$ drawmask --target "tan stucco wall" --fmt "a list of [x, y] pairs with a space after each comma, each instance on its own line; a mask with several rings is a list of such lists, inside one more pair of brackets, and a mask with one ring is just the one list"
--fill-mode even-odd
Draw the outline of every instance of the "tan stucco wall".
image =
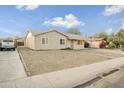
[[25, 47], [32, 49], [35, 49], [35, 37], [31, 34], [33, 33], [29, 32], [26, 38], [25, 43]]
[[[45, 49], [61, 49], [70, 47], [70, 42], [67, 38], [67, 37], [58, 33], [53, 31], [53, 32], [46, 33], [41, 35], [36, 36], [36, 50]], [[42, 39], [43, 37], [48, 38], [48, 44], [44, 45], [42, 43]], [[65, 39], [65, 44], [64, 45], [60, 45], [60, 39]]]
[[92, 41], [91, 43], [90, 41], [90, 46], [94, 48], [99, 48], [99, 45], [101, 41]]
[[73, 49], [83, 49], [84, 47], [84, 42], [83, 40], [83, 44], [81, 45], [76, 44], [79, 42], [75, 40], [74, 42], [73, 40]]

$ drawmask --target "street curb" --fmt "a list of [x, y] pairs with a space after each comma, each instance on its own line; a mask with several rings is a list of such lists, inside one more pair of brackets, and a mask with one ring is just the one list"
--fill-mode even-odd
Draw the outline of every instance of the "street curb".
[[17, 49], [19, 56], [23, 65], [26, 72], [27, 76], [31, 76], [31, 73], [26, 64], [24, 61], [23, 57], [19, 50]]
[[114, 70], [121, 69], [124, 67], [124, 57], [119, 57], [121, 58], [118, 58], [110, 60], [100, 62], [78, 67], [67, 69], [62, 70], [48, 73], [43, 74], [30, 77], [23, 78], [15, 80], [14, 80], [7, 82], [0, 83], [0, 87], [4, 88], [7, 87], [25, 88], [72, 88], [85, 84], [90, 81], [91, 81], [96, 78], [99, 77], [101, 77], [105, 75], [109, 75], [107, 74]]

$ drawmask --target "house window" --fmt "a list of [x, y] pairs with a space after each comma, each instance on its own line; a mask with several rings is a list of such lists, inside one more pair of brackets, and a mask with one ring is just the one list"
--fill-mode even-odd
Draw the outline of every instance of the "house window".
[[42, 38], [42, 42], [43, 46], [44, 44], [48, 44], [48, 38]]
[[60, 44], [63, 45], [65, 44], [65, 39], [60, 39]]
[[82, 40], [78, 40], [77, 43], [79, 45], [83, 45], [83, 41]]

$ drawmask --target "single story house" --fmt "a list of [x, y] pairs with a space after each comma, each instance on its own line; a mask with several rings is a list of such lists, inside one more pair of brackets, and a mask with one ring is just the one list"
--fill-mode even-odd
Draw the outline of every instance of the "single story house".
[[25, 38], [24, 43], [25, 47], [36, 50], [53, 49], [64, 49], [68, 48], [73, 49], [83, 49], [84, 47], [84, 40], [82, 36], [78, 35], [71, 34], [67, 33], [59, 32], [54, 29], [51, 29], [51, 30], [43, 32], [44, 31], [40, 32], [42, 31], [29, 30]]
[[93, 39], [89, 39], [88, 42], [90, 45], [90, 47], [95, 48], [105, 48], [106, 46], [106, 41], [102, 38], [91, 38]]

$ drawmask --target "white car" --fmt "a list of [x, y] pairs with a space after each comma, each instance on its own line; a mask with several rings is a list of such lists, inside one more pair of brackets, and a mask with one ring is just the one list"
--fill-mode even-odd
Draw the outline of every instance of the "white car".
[[6, 40], [1, 40], [0, 47], [1, 52], [3, 49], [13, 49], [15, 52], [15, 44], [14, 40], [4, 39]]

